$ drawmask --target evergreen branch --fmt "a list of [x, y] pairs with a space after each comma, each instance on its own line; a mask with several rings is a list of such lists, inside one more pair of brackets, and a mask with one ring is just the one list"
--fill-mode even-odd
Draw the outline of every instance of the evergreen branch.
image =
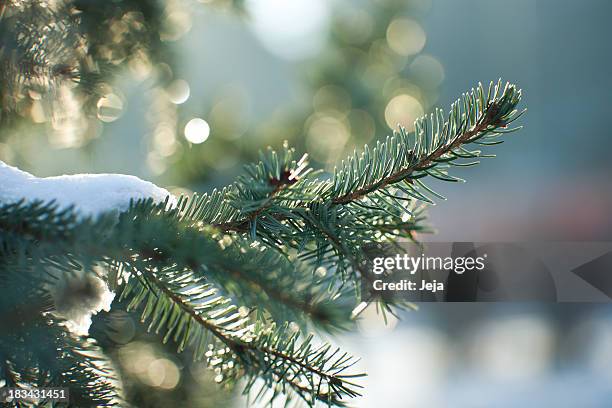
[[[448, 166], [471, 166], [478, 162], [462, 163], [461, 159], [486, 157], [479, 151], [469, 151], [464, 147], [470, 144], [497, 144], [499, 136], [515, 130], [506, 128], [523, 113], [515, 110], [521, 98], [521, 91], [509, 83], [504, 86], [499, 82], [486, 90], [480, 85], [453, 104], [447, 118], [441, 110], [415, 121], [416, 132], [409, 134], [403, 128], [371, 150], [367, 145], [360, 156], [356, 152], [337, 168], [331, 181], [303, 177], [299, 186], [290, 188], [291, 200], [285, 197], [275, 197], [279, 192], [278, 185], [268, 184], [263, 197], [261, 183], [269, 182], [279, 175], [278, 160], [272, 160], [273, 154], [262, 156], [257, 168], [268, 169], [238, 180], [219, 200], [225, 202], [228, 207], [243, 208], [248, 215], [233, 213], [228, 222], [216, 222], [204, 217], [197, 217], [199, 221], [213, 225], [223, 231], [250, 232], [252, 238], [257, 238], [277, 249], [285, 240], [279, 238], [279, 233], [286, 238], [302, 229], [306, 229], [301, 214], [312, 209], [318, 203], [328, 203], [328, 209], [349, 204], [363, 208], [361, 215], [370, 218], [379, 213], [395, 216], [406, 212], [406, 205], [401, 203], [416, 200], [433, 203], [427, 194], [441, 197], [422, 182], [423, 178], [429, 176], [446, 181], [461, 181], [447, 173]], [[285, 165], [285, 172], [296, 168]], [[235, 191], [240, 191], [241, 200], [237, 199]]]
[[[263, 325], [260, 320], [254, 325], [247, 324], [248, 320], [229, 301], [220, 296], [207, 285], [194, 283], [189, 271], [165, 270], [160, 273], [140, 270], [142, 279], [134, 279], [127, 285], [122, 297], [129, 296], [133, 299], [129, 306], [131, 310], [144, 304], [141, 321], [148, 323], [149, 330], [165, 331], [164, 342], [171, 338], [179, 344], [179, 352], [189, 345], [194, 351], [194, 359], [198, 360], [206, 356], [209, 365], [218, 369], [222, 380], [233, 383], [245, 373], [253, 379], [247, 385], [247, 391], [253, 385], [255, 379], [263, 379], [268, 387], [283, 383], [285, 393], [290, 389], [309, 401], [307, 395], [334, 405], [340, 405], [342, 398], [356, 396], [355, 385], [346, 378], [353, 378], [341, 373], [352, 365], [353, 359], [347, 356], [342, 360], [330, 362], [336, 352], [328, 354], [329, 344], [316, 350], [311, 350], [312, 337], [300, 343], [297, 332], [288, 337], [285, 332], [276, 330], [274, 325]], [[323, 394], [320, 390], [324, 383], [327, 388]], [[216, 341], [208, 338], [207, 333], [211, 334]], [[214, 353], [215, 346], [220, 349]]]
[[110, 363], [104, 356], [101, 351], [91, 340], [76, 339], [68, 332], [64, 331], [55, 335], [55, 347], [58, 353], [54, 358], [57, 367], [44, 369], [56, 373], [56, 378], [50, 377], [44, 386], [63, 387], [70, 389], [70, 404], [81, 407], [119, 406], [123, 400], [120, 394], [120, 383]]
[[[115, 406], [121, 402], [117, 387], [117, 381], [111, 367], [102, 356], [99, 349], [89, 340], [74, 337], [55, 321], [39, 314], [37, 321], [19, 331], [11, 330], [0, 335], [0, 378], [6, 382], [6, 386], [24, 388], [64, 387], [70, 389], [70, 405], [57, 402], [55, 406], [69, 406], [90, 407]], [[46, 401], [41, 401], [39, 406], [45, 406]], [[34, 406], [28, 403], [18, 406]]]
[[[133, 210], [121, 215], [118, 228], [126, 227], [128, 236], [138, 236], [138, 240], [130, 245], [136, 254], [146, 254], [153, 249], [158, 262], [168, 261], [173, 265], [191, 269], [196, 274], [219, 286], [239, 303], [265, 311], [277, 322], [293, 320], [301, 324], [312, 322], [327, 330], [346, 326], [346, 318], [350, 313], [350, 306], [343, 292], [326, 293], [325, 287], [329, 285], [330, 281], [313, 279], [312, 271], [305, 268], [299, 262], [289, 261], [284, 255], [265, 247], [252, 247], [252, 242], [237, 236], [211, 237], [207, 232], [191, 227], [192, 223], [180, 210], [165, 211], [161, 208], [153, 209], [147, 202], [134, 205]], [[160, 238], [160, 236], [179, 237], [175, 242]]]
[[460, 158], [476, 158], [481, 156], [480, 151], [468, 152], [462, 146], [484, 139], [494, 138], [502, 132], [507, 132], [506, 127], [520, 115], [515, 109], [521, 97], [521, 92], [508, 82], [502, 90], [500, 81], [495, 87], [491, 83], [487, 93], [481, 85], [453, 104], [447, 118], [443, 119], [442, 112], [438, 110], [435, 114], [421, 118], [415, 122], [414, 144], [410, 142], [411, 135], [402, 128], [392, 137], [388, 137], [384, 143], [378, 143], [371, 152], [367, 145], [361, 156], [354, 155], [335, 173], [329, 195], [332, 203], [342, 205], [356, 201], [377, 191], [383, 191], [389, 186], [407, 180], [406, 192], [414, 197], [412, 183], [426, 175], [449, 181], [459, 181], [437, 170], [440, 163], [451, 163]]
[[350, 306], [345, 299], [334, 297], [334, 292], [324, 296], [329, 282], [314, 280], [311, 271], [275, 252], [264, 248], [251, 248], [249, 243], [236, 236], [233, 244], [222, 247], [224, 240], [217, 240], [188, 219], [177, 209], [164, 212], [164, 206], [156, 206], [149, 202], [134, 203], [133, 209], [118, 216], [111, 214], [94, 220], [80, 219], [70, 210], [56, 211], [53, 204], [31, 203], [16, 203], [0, 207], [0, 244], [12, 253], [27, 254], [27, 258], [48, 259], [74, 254], [77, 263], [86, 264], [124, 262], [129, 265], [137, 262], [144, 268], [175, 266], [192, 269], [198, 277], [205, 277], [223, 288], [229, 296], [234, 296], [242, 304], [268, 311], [275, 321], [295, 320], [300, 323], [312, 322], [327, 329], [346, 326], [346, 318], [350, 313]]
[[222, 295], [211, 282], [216, 283], [242, 303], [257, 305], [279, 321], [286, 321], [288, 316], [301, 322], [315, 321], [327, 328], [337, 327], [348, 320], [350, 305], [325, 297], [323, 284], [314, 280], [310, 271], [297, 268], [283, 256], [267, 248], [250, 248], [250, 242], [235, 236], [232, 243], [212, 238], [209, 233], [184, 216], [186, 208], [165, 210], [165, 205], [154, 205], [150, 202], [138, 202], [112, 222], [103, 217], [96, 221], [76, 217], [72, 211], [56, 212], [54, 205], [15, 203], [0, 208], [0, 242], [10, 242], [9, 252], [34, 254], [38, 259], [51, 259], [60, 264], [69, 262], [72, 254], [78, 254], [74, 261], [84, 266], [104, 262], [116, 270], [111, 272], [123, 285], [122, 298], [128, 298], [130, 310], [142, 306], [142, 319], [147, 322], [150, 330], [163, 333], [164, 342], [171, 339], [178, 344], [179, 351], [188, 347], [193, 349], [195, 358], [202, 358], [210, 344], [224, 344], [239, 358], [259, 361], [258, 370], [249, 372], [254, 376], [273, 374], [277, 381], [285, 382], [292, 391], [298, 386], [269, 364], [269, 359], [283, 359], [285, 371], [298, 375], [291, 364], [333, 383], [338, 395], [349, 386], [317, 364], [312, 364], [288, 352], [269, 346], [257, 346], [258, 333], [248, 324], [247, 316], [240, 312], [230, 299]]
[[224, 198], [235, 208], [240, 211], [240, 217], [232, 222], [218, 223], [214, 225], [222, 231], [248, 231], [253, 230], [252, 226], [256, 226], [258, 217], [267, 211], [275, 209], [275, 205], [281, 206], [295, 207], [298, 202], [306, 202], [316, 197], [315, 193], [310, 191], [304, 182], [313, 169], [308, 166], [307, 155], [303, 155], [298, 161], [294, 160], [295, 150], [285, 143], [282, 150], [278, 153], [269, 147], [265, 153], [260, 151], [260, 162], [254, 165], [245, 165], [246, 174], [238, 178], [228, 191], [228, 193]]
[[194, 276], [193, 272], [174, 268], [163, 269], [160, 273], [140, 268], [142, 269], [129, 271], [133, 277], [124, 286], [120, 299], [129, 298], [128, 312], [144, 304], [141, 316], [141, 322], [148, 322], [148, 330], [158, 334], [164, 329], [163, 343], [172, 338], [179, 344], [179, 351], [183, 351], [188, 346], [193, 347], [195, 360], [201, 359], [211, 343], [210, 334], [224, 342], [229, 341], [227, 334], [245, 327], [247, 321], [246, 316], [240, 314], [237, 307], [231, 304], [230, 300], [220, 295], [216, 289]]
[[[352, 379], [364, 376], [364, 374], [348, 374], [344, 372], [355, 365], [358, 361], [346, 353], [341, 353], [340, 349], [333, 349], [330, 344], [315, 345], [312, 335], [300, 342], [300, 332], [291, 332], [286, 325], [281, 328], [272, 327], [258, 330], [260, 334], [253, 342], [255, 347], [264, 352], [264, 356], [250, 355], [246, 357], [248, 362], [247, 367], [255, 368], [270, 364], [274, 368], [266, 376], [250, 374], [251, 378], [247, 383], [244, 392], [248, 394], [256, 383], [255, 378], [263, 379], [265, 385], [274, 390], [268, 402], [273, 400], [280, 391], [288, 396], [287, 404], [292, 396], [289, 390], [311, 406], [317, 401], [336, 406], [344, 406], [343, 398], [347, 396], [352, 398], [360, 395], [358, 389], [362, 387], [354, 383]], [[255, 400], [261, 400], [265, 398], [264, 387], [256, 395]]]
[[[329, 292], [329, 288], [335, 286], [333, 277], [318, 277], [312, 273], [313, 268], [307, 268], [298, 260], [290, 260], [266, 247], [245, 250], [249, 243], [244, 243], [224, 248], [229, 261], [210, 263], [205, 267], [204, 274], [224, 288], [243, 304], [258, 305], [276, 322], [295, 321], [302, 325], [312, 323], [328, 331], [347, 328], [349, 320], [351, 299], [346, 292], [339, 289]], [[238, 236], [234, 240], [241, 240]]]

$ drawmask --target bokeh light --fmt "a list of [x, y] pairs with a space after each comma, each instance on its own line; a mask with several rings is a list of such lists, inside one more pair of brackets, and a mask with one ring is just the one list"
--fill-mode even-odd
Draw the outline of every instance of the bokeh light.
[[306, 143], [307, 148], [311, 156], [315, 159], [321, 162], [328, 163], [335, 162], [342, 153], [346, 144], [350, 137], [350, 131], [344, 121], [337, 117], [329, 115], [321, 115], [315, 114], [308, 119], [306, 126], [307, 130]]
[[184, 131], [185, 137], [188, 141], [194, 144], [198, 144], [202, 143], [208, 139], [210, 132], [210, 127], [208, 123], [204, 120], [200, 118], [194, 118], [189, 121], [185, 127]]
[[170, 360], [165, 358], [159, 358], [150, 363], [147, 368], [147, 376], [145, 377], [150, 385], [164, 389], [172, 389], [176, 387], [180, 378], [180, 372], [176, 364]]
[[118, 344], [127, 344], [133, 339], [136, 334], [136, 325], [131, 315], [124, 311], [118, 310], [114, 310], [110, 312], [111, 317], [108, 322], [108, 329], [106, 332], [107, 336], [114, 342]]
[[106, 95], [98, 100], [97, 105], [97, 115], [100, 120], [104, 122], [112, 122], [116, 120], [121, 116], [124, 106], [122, 99], [117, 95], [113, 93]]
[[136, 49], [132, 54], [129, 60], [128, 65], [133, 77], [138, 81], [142, 81], [148, 78], [153, 71], [153, 67], [147, 52], [142, 49]]
[[397, 18], [392, 21], [387, 28], [386, 37], [389, 47], [395, 52], [400, 55], [405, 56], [415, 55], [421, 51], [425, 45], [426, 41], [426, 35], [419, 23], [412, 19], [408, 18]]
[[421, 104], [414, 96], [407, 94], [401, 94], [392, 98], [386, 106], [384, 114], [386, 123], [390, 128], [395, 129], [398, 125], [398, 124], [404, 127], [409, 131], [414, 131], [414, 121], [425, 113]]
[[376, 134], [376, 123], [374, 119], [366, 110], [356, 109], [349, 112], [348, 118], [350, 123], [352, 136], [360, 143], [366, 143], [372, 140]]
[[410, 64], [409, 69], [411, 74], [416, 82], [420, 83], [424, 88], [436, 88], [443, 82], [445, 75], [444, 69], [441, 63], [435, 58], [429, 55], [420, 55]]
[[252, 27], [255, 33], [268, 50], [281, 57], [289, 59], [301, 59], [315, 55], [321, 50], [325, 42], [330, 18], [329, 4], [323, 0], [251, 0], [246, 3], [251, 19]]
[[179, 39], [188, 32], [189, 32], [192, 26], [192, 21], [191, 16], [187, 11], [179, 9], [180, 6], [176, 6], [173, 10], [168, 13], [161, 28], [160, 37], [163, 41], [175, 41]]
[[344, 88], [334, 85], [326, 85], [317, 90], [313, 97], [313, 106], [316, 111], [337, 110], [343, 112], [348, 111], [351, 107], [352, 102], [349, 94]]
[[169, 100], [173, 103], [177, 105], [181, 104], [187, 101], [190, 95], [190, 89], [189, 85], [186, 81], [181, 79], [177, 79], [172, 82], [166, 89]]
[[159, 388], [169, 390], [175, 388], [179, 383], [181, 376], [180, 370], [176, 363], [169, 359], [161, 356], [159, 352], [150, 344], [138, 341], [134, 341], [120, 348], [118, 355], [121, 364], [125, 370], [136, 377], [141, 382], [151, 387]]

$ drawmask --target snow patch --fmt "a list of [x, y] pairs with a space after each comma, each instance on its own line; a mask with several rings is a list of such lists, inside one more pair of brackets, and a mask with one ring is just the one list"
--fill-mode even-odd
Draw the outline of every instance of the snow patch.
[[80, 336], [87, 336], [92, 322], [92, 316], [103, 310], [110, 311], [115, 294], [109, 290], [108, 286], [103, 280], [96, 276], [83, 272], [72, 274], [66, 274], [61, 271], [57, 270], [55, 271], [56, 280], [48, 289], [54, 301], [56, 312], [61, 318], [65, 319], [64, 324], [69, 331]]
[[40, 178], [4, 163], [0, 160], [0, 204], [7, 204], [24, 199], [28, 201], [42, 200], [47, 202], [53, 200], [62, 208], [74, 205], [76, 210], [84, 216], [96, 216], [102, 213], [115, 210], [124, 211], [128, 209], [130, 200], [151, 198], [156, 202], [162, 202], [170, 195], [170, 202], [175, 203], [176, 199], [165, 189], [131, 175], [113, 174], [79, 174]]

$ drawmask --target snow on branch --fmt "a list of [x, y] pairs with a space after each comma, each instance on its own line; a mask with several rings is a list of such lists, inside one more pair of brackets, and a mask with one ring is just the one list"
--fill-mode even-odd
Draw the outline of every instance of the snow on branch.
[[175, 199], [166, 189], [159, 187], [152, 183], [131, 175], [115, 174], [79, 174], [40, 178], [14, 167], [8, 165], [0, 161], [0, 204], [8, 204], [23, 200], [27, 202], [40, 201], [48, 202], [54, 200], [60, 209], [73, 206], [76, 212], [83, 216], [97, 216], [105, 212], [114, 211], [122, 212], [129, 208], [130, 201], [151, 198], [154, 202], [160, 203], [170, 196], [170, 203], [174, 203]]

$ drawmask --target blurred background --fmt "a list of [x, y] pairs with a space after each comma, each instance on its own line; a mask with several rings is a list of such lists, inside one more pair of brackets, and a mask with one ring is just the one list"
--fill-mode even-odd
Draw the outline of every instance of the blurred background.
[[[45, 6], [1, 6], [0, 32], [3, 68], [1, 80], [0, 160], [41, 176], [88, 172], [131, 173], [169, 188], [175, 194], [204, 191], [229, 183], [241, 170], [242, 163], [256, 159], [258, 148], [281, 145], [283, 139], [309, 153], [315, 166], [330, 170], [347, 152], [389, 134], [398, 123], [410, 128], [415, 118], [437, 106], [445, 107], [469, 88], [502, 77], [524, 89], [524, 130], [511, 136], [480, 166], [455, 172], [466, 184], [432, 184], [449, 199], [430, 209], [430, 221], [439, 233], [422, 239], [446, 241], [603, 241], [612, 239], [611, 135], [607, 121], [612, 111], [608, 93], [612, 91], [611, 2], [601, 0], [577, 2], [546, 0], [291, 0], [163, 0], [98, 2], [82, 0]], [[386, 325], [368, 308], [357, 333], [338, 340], [362, 359], [367, 373], [365, 397], [354, 403], [361, 407], [518, 407], [608, 407], [612, 398], [612, 307], [604, 304], [422, 304], [419, 311], [408, 313]], [[152, 343], [129, 315], [113, 312], [114, 316], [97, 316], [97, 338], [113, 355], [125, 381], [126, 393], [137, 406], [229, 406], [245, 404], [238, 396], [217, 390], [212, 373]], [[30, 44], [11, 46], [37, 32], [45, 32], [46, 60], [38, 66]], [[67, 47], [57, 49], [51, 46], [57, 35]], [[76, 6], [81, 13], [63, 12], [63, 7]]]

